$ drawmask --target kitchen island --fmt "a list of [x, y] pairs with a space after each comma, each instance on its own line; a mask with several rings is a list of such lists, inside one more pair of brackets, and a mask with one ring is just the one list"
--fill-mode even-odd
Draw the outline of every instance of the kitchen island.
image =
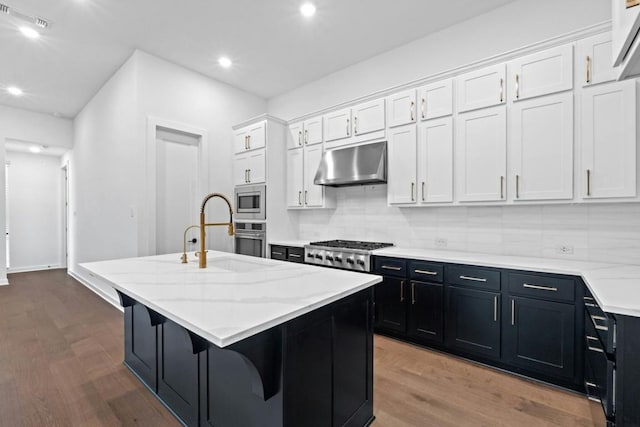
[[365, 426], [373, 422], [373, 309], [372, 286], [382, 280], [377, 276], [225, 253], [208, 251], [208, 269], [199, 269], [197, 260], [182, 265], [177, 254], [87, 263], [80, 265], [117, 290], [125, 312], [125, 364], [187, 426]]

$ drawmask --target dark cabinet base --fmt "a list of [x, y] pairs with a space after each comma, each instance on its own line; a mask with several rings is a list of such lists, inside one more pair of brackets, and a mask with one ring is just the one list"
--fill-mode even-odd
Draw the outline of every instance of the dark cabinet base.
[[172, 321], [152, 313], [147, 316], [147, 308], [121, 294], [121, 300], [125, 306], [125, 363], [134, 373], [185, 425], [192, 426], [334, 426], [357, 427], [369, 425], [373, 420], [373, 293], [370, 288], [224, 348], [211, 344]]

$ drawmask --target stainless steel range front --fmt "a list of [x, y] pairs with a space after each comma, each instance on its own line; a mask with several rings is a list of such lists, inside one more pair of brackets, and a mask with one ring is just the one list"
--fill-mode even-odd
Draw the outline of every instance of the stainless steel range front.
[[325, 241], [312, 242], [308, 245], [305, 245], [305, 262], [309, 264], [314, 264], [354, 271], [369, 272], [371, 269], [370, 259], [372, 251], [394, 245], [390, 243], [367, 242], [343, 240], [331, 240]]

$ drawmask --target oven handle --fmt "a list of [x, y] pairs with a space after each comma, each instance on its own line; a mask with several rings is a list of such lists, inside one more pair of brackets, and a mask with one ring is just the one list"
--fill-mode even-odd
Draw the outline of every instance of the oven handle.
[[236, 238], [248, 239], [257, 240], [262, 240], [266, 237], [264, 235], [250, 234], [245, 234], [237, 233], [236, 231]]

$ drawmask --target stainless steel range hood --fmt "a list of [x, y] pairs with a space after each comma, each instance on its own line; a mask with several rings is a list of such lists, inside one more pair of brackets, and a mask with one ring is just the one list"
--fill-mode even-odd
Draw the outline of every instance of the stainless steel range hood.
[[386, 141], [382, 141], [353, 147], [341, 148], [325, 151], [314, 179], [315, 184], [335, 187], [386, 183]]

